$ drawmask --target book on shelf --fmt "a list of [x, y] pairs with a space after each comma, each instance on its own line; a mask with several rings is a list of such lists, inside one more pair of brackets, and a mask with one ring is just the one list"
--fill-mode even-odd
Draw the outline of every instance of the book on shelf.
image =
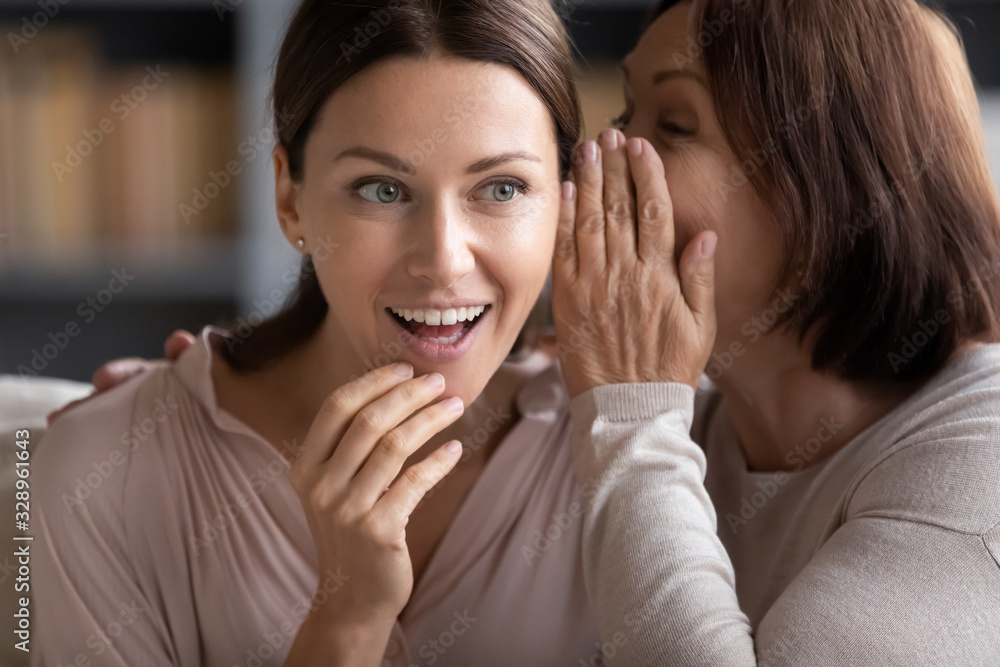
[[203, 238], [226, 238], [235, 235], [238, 177], [230, 178], [223, 188], [211, 176], [225, 171], [229, 161], [240, 161], [235, 134], [235, 88], [231, 69], [174, 62], [110, 65], [101, 60], [99, 45], [85, 27], [50, 28], [40, 33], [16, 54], [0, 53], [0, 263], [5, 249], [26, 248], [33, 254], [71, 263], [85, 247], [150, 248], [166, 251]]

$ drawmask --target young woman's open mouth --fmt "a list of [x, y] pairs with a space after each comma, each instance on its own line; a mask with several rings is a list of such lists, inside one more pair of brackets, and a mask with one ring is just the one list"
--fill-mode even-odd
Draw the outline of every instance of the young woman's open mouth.
[[429, 308], [387, 308], [386, 312], [391, 316], [402, 330], [398, 340], [415, 353], [432, 361], [445, 362], [457, 360], [472, 346], [483, 321], [491, 310], [492, 306], [488, 305], [472, 305], [441, 309]]

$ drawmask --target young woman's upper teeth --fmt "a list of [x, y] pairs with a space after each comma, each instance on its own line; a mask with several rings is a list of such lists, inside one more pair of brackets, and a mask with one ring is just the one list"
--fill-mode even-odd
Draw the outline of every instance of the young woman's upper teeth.
[[470, 306], [453, 309], [438, 310], [434, 309], [391, 309], [393, 313], [403, 318], [407, 321], [415, 321], [419, 323], [425, 323], [432, 326], [443, 325], [452, 325], [459, 322], [472, 321], [484, 312], [486, 306]]

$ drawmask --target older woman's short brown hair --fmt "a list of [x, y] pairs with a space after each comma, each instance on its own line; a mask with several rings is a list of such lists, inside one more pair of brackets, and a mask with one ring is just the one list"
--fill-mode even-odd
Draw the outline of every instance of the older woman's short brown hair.
[[[797, 332], [801, 340], [815, 336], [813, 367], [851, 379], [922, 380], [937, 372], [960, 343], [974, 339], [1000, 339], [1000, 206], [990, 174], [972, 79], [956, 32], [946, 18], [910, 0], [828, 0], [792, 3], [776, 0], [694, 0], [695, 24], [701, 28], [685, 53], [674, 54], [680, 65], [700, 57], [707, 71], [719, 121], [742, 166], [719, 188], [722, 195], [749, 182], [771, 209], [787, 247], [788, 262], [777, 286], [795, 290], [794, 305], [778, 323]], [[666, 0], [652, 11], [650, 23], [679, 1]]]

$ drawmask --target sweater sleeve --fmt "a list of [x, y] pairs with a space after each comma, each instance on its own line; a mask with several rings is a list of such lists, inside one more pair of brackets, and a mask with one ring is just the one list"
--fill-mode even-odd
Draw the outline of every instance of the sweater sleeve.
[[612, 665], [706, 665], [731, 666], [756, 664], [749, 622], [737, 604], [733, 567], [716, 533], [716, 515], [704, 484], [706, 466], [704, 451], [688, 437], [694, 410], [694, 389], [682, 384], [648, 383], [599, 387], [574, 398], [571, 407], [574, 429], [574, 464], [581, 483], [594, 491], [586, 497], [583, 537], [583, 561], [588, 592], [595, 609], [602, 637], [616, 645]]
[[841, 664], [994, 664], [1000, 649], [1000, 569], [994, 555], [1000, 528], [971, 534], [907, 517], [857, 513], [839, 527], [774, 603], [760, 623], [756, 637], [736, 598], [733, 566], [716, 533], [716, 514], [703, 484], [706, 466], [703, 450], [688, 437], [694, 397], [692, 388], [674, 383], [601, 386], [575, 398], [571, 406], [574, 429], [574, 464], [581, 481], [589, 484], [583, 526], [583, 562], [587, 587], [606, 647], [613, 643], [612, 666], [710, 665], [724, 667]]

